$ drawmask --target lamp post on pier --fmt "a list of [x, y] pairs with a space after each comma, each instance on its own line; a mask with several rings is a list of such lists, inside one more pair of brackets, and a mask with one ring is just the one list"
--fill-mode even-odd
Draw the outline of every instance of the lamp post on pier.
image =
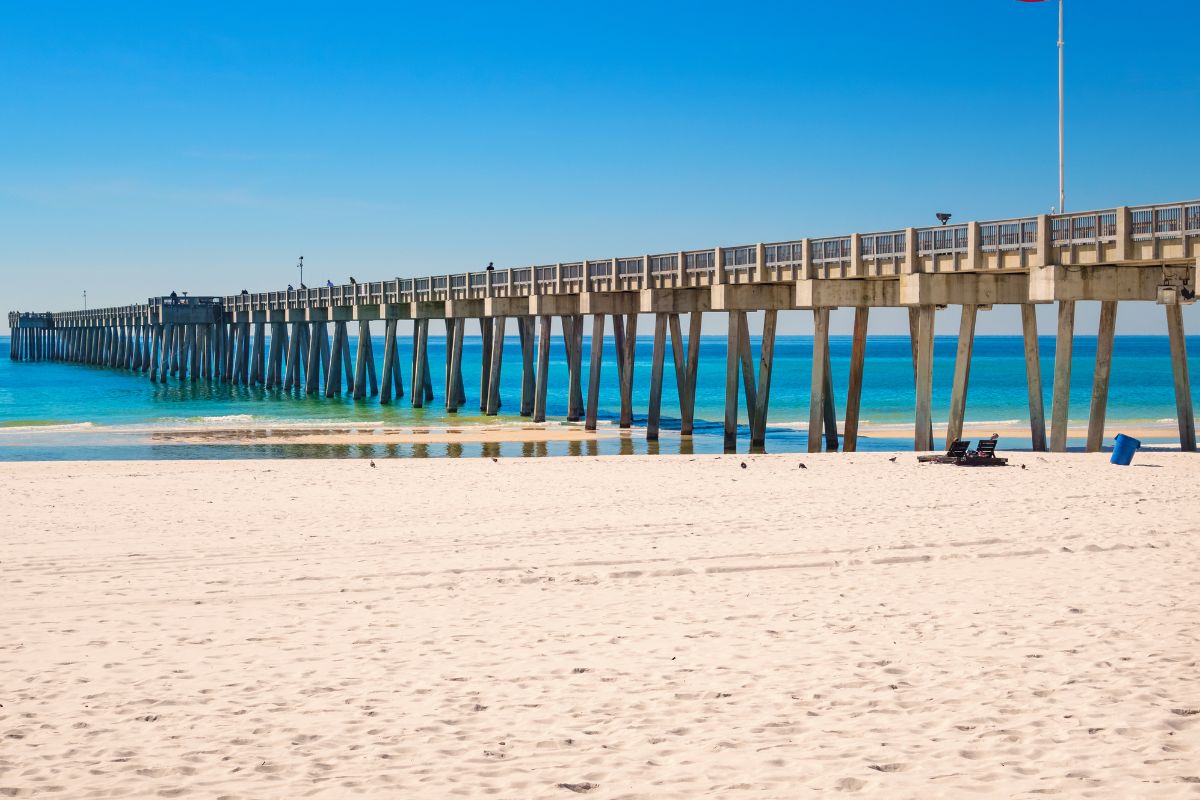
[[[1065, 213], [1065, 163], [1064, 88], [1064, 0], [1058, 0], [1058, 37], [1057, 41], [1058, 55], [1058, 77], [1059, 111], [1058, 139], [1059, 149], [1059, 202], [1058, 213]], [[1019, 0], [1023, 2], [1045, 2], [1045, 0]]]

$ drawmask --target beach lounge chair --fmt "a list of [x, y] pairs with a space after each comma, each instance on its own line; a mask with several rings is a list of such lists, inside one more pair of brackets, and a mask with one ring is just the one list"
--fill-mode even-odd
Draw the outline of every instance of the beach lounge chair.
[[928, 455], [918, 456], [918, 461], [926, 463], [956, 463], [968, 453], [969, 441], [965, 440], [955, 440], [950, 446], [944, 455]]
[[955, 463], [960, 466], [1005, 466], [1009, 461], [1005, 458], [997, 457], [995, 453], [998, 440], [994, 438], [980, 440], [977, 450], [968, 452]]

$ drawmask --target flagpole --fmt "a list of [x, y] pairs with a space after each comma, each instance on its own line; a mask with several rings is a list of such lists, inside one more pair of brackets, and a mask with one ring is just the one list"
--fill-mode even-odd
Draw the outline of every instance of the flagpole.
[[1064, 0], [1059, 0], [1058, 64], [1059, 78], [1059, 213], [1065, 213], [1065, 175], [1064, 160], [1065, 156], [1064, 135], [1064, 54], [1063, 23], [1063, 12]]

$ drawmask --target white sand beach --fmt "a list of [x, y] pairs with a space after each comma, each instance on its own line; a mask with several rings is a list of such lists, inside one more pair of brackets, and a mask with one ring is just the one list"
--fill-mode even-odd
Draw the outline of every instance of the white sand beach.
[[790, 798], [833, 795], [887, 798], [1031, 797], [1200, 798], [1200, 506], [1189, 497], [1200, 472], [1194, 455], [1142, 451], [1129, 469], [1110, 466], [1105, 455], [1016, 453], [1008, 469], [918, 465], [913, 453], [524, 459], [264, 461], [1, 463], [0, 797]]

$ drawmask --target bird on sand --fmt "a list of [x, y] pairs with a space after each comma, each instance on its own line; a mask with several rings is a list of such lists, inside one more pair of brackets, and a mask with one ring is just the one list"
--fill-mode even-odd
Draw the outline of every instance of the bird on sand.
[[894, 456], [888, 459], [891, 462], [895, 462], [897, 459], [898, 458]]
[[372, 459], [369, 463], [371, 468], [376, 468], [376, 465], [374, 461]]
[[798, 465], [800, 469], [807, 469], [806, 465], [802, 462], [798, 462], [800, 463]]

